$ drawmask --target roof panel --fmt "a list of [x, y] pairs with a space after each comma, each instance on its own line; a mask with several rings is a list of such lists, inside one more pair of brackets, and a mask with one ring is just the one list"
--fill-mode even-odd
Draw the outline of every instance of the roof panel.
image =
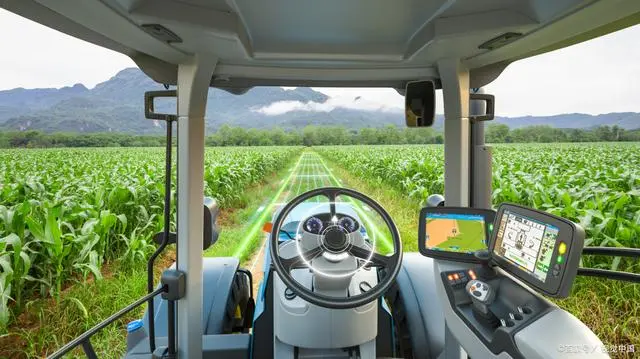
[[[437, 62], [444, 58], [458, 58], [470, 69], [472, 84], [475, 77], [490, 82], [510, 61], [601, 35], [639, 22], [640, 0], [322, 0], [74, 0], [4, 0], [0, 6], [41, 23], [85, 40], [120, 51], [132, 57], [147, 74], [162, 82], [175, 82], [177, 64], [197, 52], [212, 53], [220, 59], [212, 83], [246, 84], [259, 83], [263, 85], [283, 83], [300, 85], [322, 83], [326, 86], [378, 85], [404, 82], [411, 76], [438, 76]], [[159, 24], [180, 36], [183, 42], [168, 44], [146, 33], [139, 27], [144, 24]], [[477, 48], [480, 44], [506, 32], [517, 32], [523, 35], [515, 41], [492, 51]]]

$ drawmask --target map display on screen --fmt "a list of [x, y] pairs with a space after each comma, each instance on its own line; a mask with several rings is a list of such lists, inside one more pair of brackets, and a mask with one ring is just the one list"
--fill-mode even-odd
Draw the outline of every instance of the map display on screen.
[[426, 218], [426, 227], [425, 248], [432, 250], [436, 250], [459, 253], [472, 253], [487, 248], [487, 243], [484, 217], [480, 215], [449, 213], [427, 213]]

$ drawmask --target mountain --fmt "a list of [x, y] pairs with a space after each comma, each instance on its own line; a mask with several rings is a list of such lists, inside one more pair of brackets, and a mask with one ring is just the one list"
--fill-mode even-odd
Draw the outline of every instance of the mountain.
[[[497, 116], [489, 123], [505, 124], [514, 129], [531, 126], [549, 126], [558, 128], [577, 129], [587, 129], [602, 126], [617, 126], [624, 129], [631, 130], [640, 128], [640, 113], [628, 112], [623, 112], [619, 113], [613, 113], [594, 115], [580, 113], [564, 114], [549, 116], [537, 116], [505, 117]], [[445, 117], [438, 115], [434, 124], [435, 129], [442, 129], [444, 125], [443, 121]]]
[[[143, 134], [156, 134], [164, 131], [158, 122], [144, 119], [143, 96], [145, 91], [163, 89], [162, 85], [153, 81], [136, 68], [130, 68], [121, 71], [112, 78], [89, 89], [80, 84], [65, 88], [29, 89], [19, 88], [0, 92], [0, 130], [39, 130], [47, 132], [119, 132]], [[210, 89], [208, 97], [206, 126], [208, 133], [226, 124], [254, 128], [267, 128], [278, 126], [287, 129], [300, 128], [310, 124], [323, 125], [340, 125], [350, 128], [379, 127], [391, 124], [399, 126], [404, 126], [404, 119], [400, 109], [362, 110], [357, 101], [362, 101], [359, 96], [353, 99], [353, 103], [334, 105], [329, 96], [309, 88], [286, 89], [278, 87], [262, 87], [249, 90], [246, 94], [238, 96], [219, 89]], [[570, 114], [542, 117], [531, 116], [512, 118], [497, 117], [494, 122], [506, 124], [513, 128], [534, 125], [547, 125], [566, 128], [587, 128], [602, 125], [616, 125], [628, 129], [640, 128], [640, 113], [613, 113], [602, 115]], [[175, 112], [175, 101], [165, 100], [156, 104], [159, 112]], [[442, 116], [438, 115], [435, 128], [442, 128]]]
[[626, 112], [621, 113], [613, 113], [593, 115], [577, 113], [556, 115], [552, 116], [541, 117], [529, 116], [513, 118], [496, 117], [495, 122], [507, 124], [511, 128], [517, 128], [535, 125], [546, 125], [554, 127], [571, 128], [588, 128], [606, 125], [612, 126], [615, 125], [625, 129], [635, 129], [640, 128], [640, 113]]
[[46, 109], [62, 101], [87, 94], [89, 91], [83, 84], [77, 84], [71, 87], [65, 87], [58, 89], [53, 88], [31, 89], [18, 88], [5, 91], [0, 91], [0, 125], [3, 120], [27, 114], [33, 111], [37, 111]]

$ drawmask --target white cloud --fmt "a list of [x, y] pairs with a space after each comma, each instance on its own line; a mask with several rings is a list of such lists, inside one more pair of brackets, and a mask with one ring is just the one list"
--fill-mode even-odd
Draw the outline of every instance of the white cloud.
[[[375, 92], [371, 93], [362, 90], [372, 90], [370, 89], [342, 89], [342, 94], [332, 94], [320, 89], [316, 89], [330, 96], [328, 100], [322, 103], [310, 101], [309, 102], [293, 101], [279, 101], [260, 108], [252, 109], [252, 111], [271, 116], [279, 115], [295, 111], [318, 112], [328, 112], [340, 108], [373, 111], [396, 112], [401, 112], [404, 105], [404, 98], [396, 93], [397, 98], [390, 100], [380, 101], [377, 97]], [[346, 92], [343, 90], [352, 90]]]
[[[640, 112], [640, 102], [637, 95], [640, 91], [640, 46], [636, 46], [640, 33], [640, 24], [607, 36], [546, 54], [518, 61], [510, 65], [499, 78], [487, 87], [487, 91], [496, 96], [496, 113], [501, 116], [546, 115], [580, 112], [592, 114], [629, 111]], [[59, 87], [82, 83], [89, 87], [106, 80], [125, 67], [135, 66], [134, 62], [126, 56], [71, 37], [6, 11], [0, 8], [0, 32], [19, 36], [4, 35], [0, 60], [0, 90], [18, 87], [34, 88], [41, 87]], [[275, 104], [255, 110], [270, 115], [294, 111], [330, 111], [335, 108], [350, 108], [377, 111], [401, 111], [404, 99], [392, 89], [316, 88], [329, 96], [330, 100], [324, 103], [284, 102]], [[443, 113], [441, 96], [438, 92], [437, 99], [437, 113]]]

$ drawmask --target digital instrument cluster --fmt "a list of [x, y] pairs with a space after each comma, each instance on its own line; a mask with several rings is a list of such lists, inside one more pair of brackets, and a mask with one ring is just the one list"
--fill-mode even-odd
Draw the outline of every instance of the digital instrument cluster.
[[356, 219], [348, 215], [338, 213], [333, 218], [328, 214], [321, 214], [311, 217], [304, 221], [303, 225], [303, 229], [307, 232], [314, 234], [320, 234], [325, 229], [331, 226], [338, 226], [344, 229], [348, 234], [357, 231], [360, 227], [360, 225]]

